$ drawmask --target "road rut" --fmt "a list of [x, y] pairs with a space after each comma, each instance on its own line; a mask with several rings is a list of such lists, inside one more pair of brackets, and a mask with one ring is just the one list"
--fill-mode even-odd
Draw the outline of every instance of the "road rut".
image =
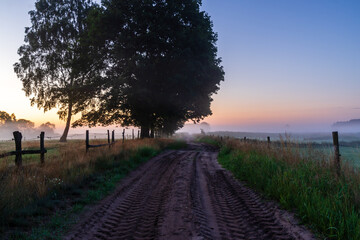
[[292, 215], [280, 209], [273, 203], [263, 200], [259, 195], [236, 180], [225, 170], [221, 168], [217, 162], [217, 153], [207, 146], [192, 144], [192, 150], [168, 151], [152, 159], [128, 176], [118, 187], [113, 194], [102, 201], [84, 216], [64, 240], [93, 239], [103, 240], [140, 239], [180, 240], [187, 239], [199, 240], [204, 239], [250, 239], [302, 240], [315, 239], [311, 233], [297, 224]]

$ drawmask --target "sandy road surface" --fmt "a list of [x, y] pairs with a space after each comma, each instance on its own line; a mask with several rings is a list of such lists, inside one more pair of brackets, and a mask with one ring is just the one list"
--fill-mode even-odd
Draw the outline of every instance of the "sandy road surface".
[[151, 160], [135, 171], [121, 183], [114, 193], [86, 214], [65, 239], [107, 239], [111, 240], [126, 239], [159, 239], [163, 240], [208, 239], [251, 239], [255, 240], [268, 239], [280, 240], [285, 239], [313, 239], [311, 234], [301, 227], [296, 225], [291, 215], [277, 208], [274, 204], [264, 201], [257, 194], [232, 178], [232, 176], [217, 163], [217, 153], [207, 147], [193, 144], [191, 150], [165, 152]]

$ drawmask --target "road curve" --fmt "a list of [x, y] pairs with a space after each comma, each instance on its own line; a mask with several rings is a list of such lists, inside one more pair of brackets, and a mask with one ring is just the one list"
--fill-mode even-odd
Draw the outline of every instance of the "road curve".
[[315, 239], [312, 234], [302, 227], [297, 225], [292, 215], [280, 209], [273, 203], [265, 201], [253, 191], [237, 181], [225, 170], [221, 168], [217, 162], [217, 153], [210, 148], [199, 144], [192, 144], [192, 150], [170, 151], [166, 152], [152, 159], [128, 176], [118, 187], [113, 194], [102, 201], [95, 207], [89, 211], [64, 239], [68, 240], [91, 239], [105, 240], [136, 239], [182, 240], [186, 239], [197, 240], [207, 239], [286, 240], [302, 240]]

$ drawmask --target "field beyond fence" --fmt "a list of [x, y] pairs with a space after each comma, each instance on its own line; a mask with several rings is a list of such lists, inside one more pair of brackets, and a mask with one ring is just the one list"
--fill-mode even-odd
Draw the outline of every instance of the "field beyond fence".
[[250, 142], [259, 142], [268, 143], [271, 135], [271, 146], [280, 148], [285, 147], [291, 148], [304, 155], [309, 154], [309, 148], [316, 150], [317, 154], [323, 155], [328, 159], [336, 157], [335, 150], [338, 145], [339, 151], [339, 160], [355, 167], [360, 168], [360, 143], [358, 134], [338, 133], [335, 140], [337, 144], [334, 146], [334, 138], [331, 133], [327, 134], [324, 133], [316, 135], [317, 134], [312, 135], [308, 134], [304, 135], [298, 134], [293, 135], [285, 133], [284, 135], [278, 134], [271, 134], [267, 136], [266, 133], [249, 133], [215, 132], [207, 136], [219, 137], [225, 139], [232, 138], [241, 141], [245, 139]]
[[[17, 167], [21, 167], [22, 163], [23, 155], [34, 154], [40, 154], [40, 161], [43, 165], [45, 162], [45, 153], [47, 153], [47, 149], [45, 147], [45, 132], [41, 132], [37, 139], [39, 139], [39, 149], [34, 149], [33, 145], [35, 141], [24, 141], [27, 142], [31, 142], [32, 144], [29, 150], [26, 146], [24, 150], [22, 146], [25, 137], [18, 131], [13, 132], [13, 137], [12, 141], [6, 141], [0, 142], [0, 159], [11, 156], [15, 156], [14, 162]], [[86, 134], [84, 134], [85, 140], [85, 148], [87, 153], [91, 148], [95, 148], [107, 146], [110, 148], [112, 146], [117, 142], [115, 138], [115, 129], [111, 133], [111, 138], [110, 136], [110, 132], [111, 131], [107, 130], [107, 134], [99, 134], [93, 134], [94, 141], [90, 145], [90, 131], [86, 129]], [[121, 134], [121, 140], [123, 144], [126, 139], [130, 139], [134, 140], [140, 138], [140, 130], [135, 137], [135, 132], [132, 128], [132, 135], [128, 136], [125, 134], [125, 130], [124, 128]], [[15, 145], [13, 149], [15, 151], [8, 151], [13, 148], [10, 145], [13, 140]], [[102, 142], [102, 138], [107, 137], [107, 142]], [[52, 150], [57, 147], [52, 146]], [[81, 135], [77, 135], [78, 139]]]

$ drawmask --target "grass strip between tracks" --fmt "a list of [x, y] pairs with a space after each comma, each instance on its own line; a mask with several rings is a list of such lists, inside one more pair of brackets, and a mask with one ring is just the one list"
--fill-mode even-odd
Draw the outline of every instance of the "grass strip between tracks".
[[79, 182], [70, 185], [62, 186], [54, 190], [45, 197], [36, 201], [32, 204], [16, 212], [7, 225], [13, 229], [7, 238], [17, 240], [56, 239], [60, 239], [73, 224], [75, 224], [77, 218], [86, 206], [93, 204], [110, 194], [121, 180], [131, 171], [135, 169], [140, 165], [158, 154], [165, 149], [177, 149], [186, 147], [186, 143], [182, 141], [167, 141], [165, 144], [161, 142], [160, 146], [139, 146], [136, 150], [129, 152], [125, 155], [113, 156], [114, 160], [103, 159], [99, 158], [94, 161], [96, 171]]
[[236, 140], [221, 141], [218, 139], [217, 145], [220, 142], [221, 147], [218, 159], [220, 164], [225, 168], [231, 171], [236, 178], [247, 183], [251, 187], [261, 192], [269, 198], [278, 201], [282, 207], [296, 212], [301, 221], [315, 230], [320, 239], [328, 239], [349, 240], [360, 239], [360, 177], [358, 171], [348, 166], [343, 166], [341, 177], [337, 177], [332, 165], [330, 161], [310, 158], [306, 159], [300, 157], [295, 151], [287, 149], [269, 149], [266, 144], [255, 144], [243, 142]]

